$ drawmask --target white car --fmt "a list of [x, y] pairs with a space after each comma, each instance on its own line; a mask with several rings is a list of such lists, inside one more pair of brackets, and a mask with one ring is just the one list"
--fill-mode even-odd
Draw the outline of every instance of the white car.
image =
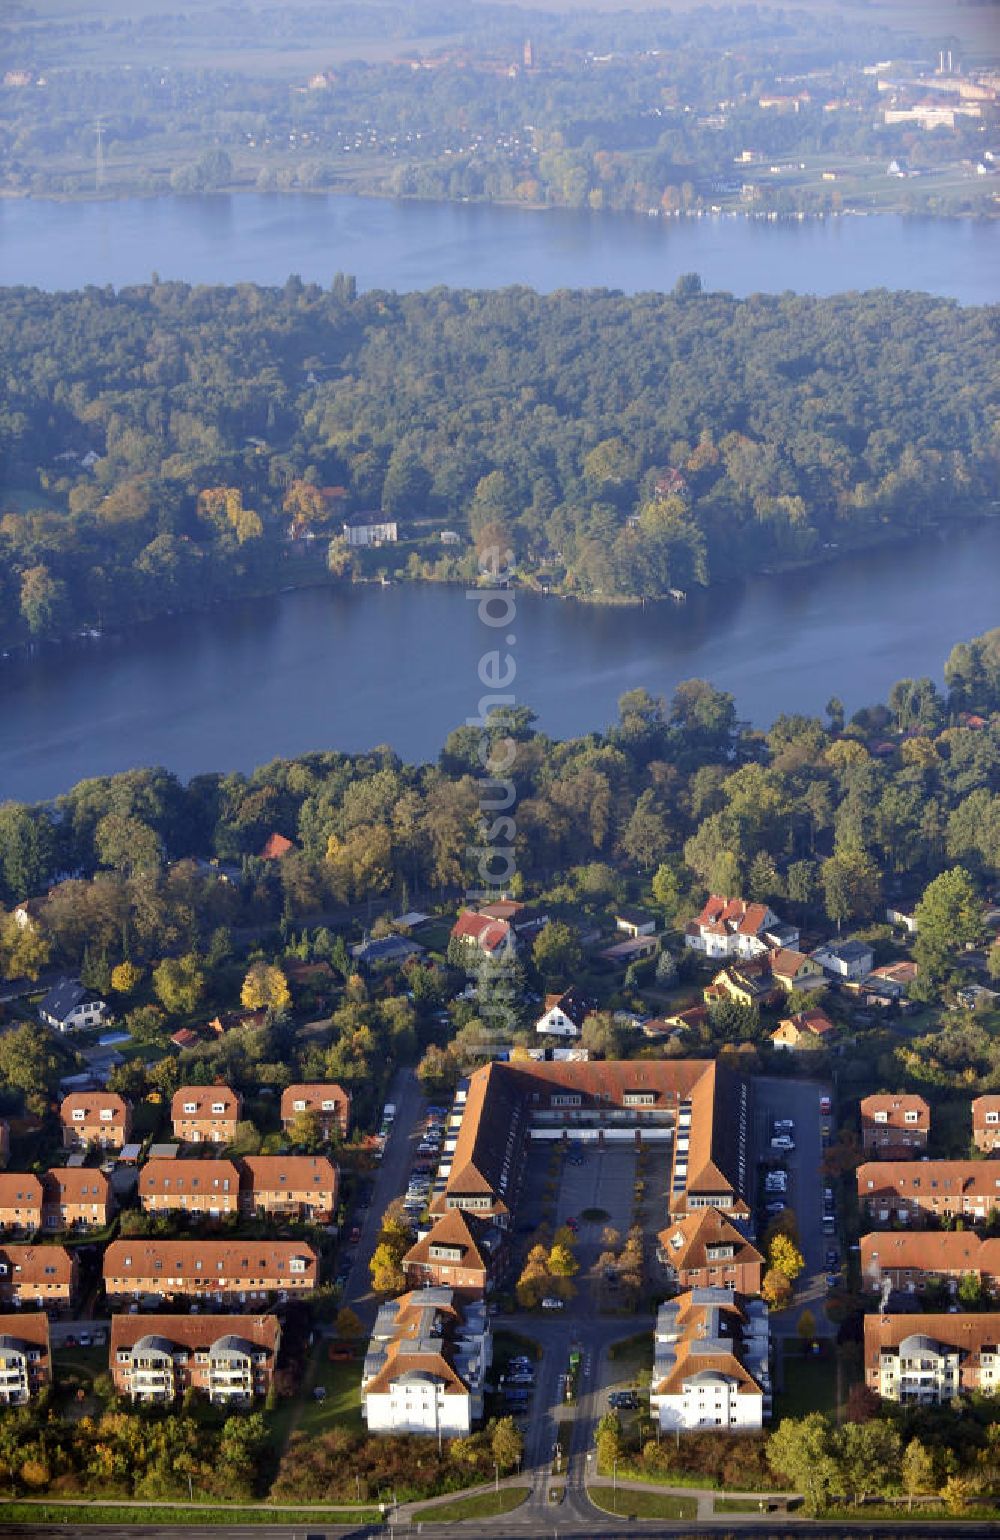
[[541, 1304], [543, 1309], [552, 1310], [559, 1310], [564, 1308], [564, 1301], [558, 1298], [551, 1296], [547, 1296], [542, 1299]]

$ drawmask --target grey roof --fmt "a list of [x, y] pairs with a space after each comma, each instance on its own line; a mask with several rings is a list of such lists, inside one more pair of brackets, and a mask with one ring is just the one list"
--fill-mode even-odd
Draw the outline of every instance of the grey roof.
[[53, 985], [40, 1003], [38, 1012], [59, 1021], [66, 1020], [71, 1013], [87, 996], [87, 991], [79, 981], [71, 978], [63, 978]]
[[[27, 1345], [24, 1340], [8, 1334], [2, 1334], [0, 1337], [0, 1351], [6, 1350], [10, 1351], [23, 1352]], [[38, 1344], [32, 1344], [33, 1347]]]
[[228, 1334], [214, 1341], [209, 1350], [209, 1358], [223, 1357], [233, 1355], [245, 1356], [253, 1353], [254, 1345], [246, 1339], [234, 1334]]
[[422, 954], [425, 949], [418, 944], [403, 937], [392, 936], [376, 939], [370, 939], [351, 947], [351, 956], [357, 960], [367, 963], [402, 961], [410, 957]]
[[172, 1357], [175, 1351], [175, 1344], [165, 1337], [153, 1334], [149, 1334], [140, 1338], [134, 1343], [132, 1351], [133, 1353], [154, 1351]]
[[848, 940], [843, 942], [827, 943], [822, 949], [846, 962], [859, 961], [871, 954], [871, 947], [865, 943], [854, 940]]
[[901, 1340], [899, 1346], [899, 1353], [928, 1352], [940, 1357], [942, 1350], [941, 1344], [928, 1336], [923, 1334], [914, 1334]]

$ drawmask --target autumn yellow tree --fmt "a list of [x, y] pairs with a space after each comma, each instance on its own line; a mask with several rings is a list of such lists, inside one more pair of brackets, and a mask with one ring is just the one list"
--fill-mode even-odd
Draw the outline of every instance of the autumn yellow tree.
[[244, 980], [241, 991], [241, 1001], [244, 1007], [250, 1010], [269, 1009], [277, 1011], [287, 1010], [291, 1004], [291, 997], [286, 977], [278, 965], [257, 962], [252, 964]]
[[401, 1216], [390, 1207], [383, 1217], [379, 1239], [370, 1264], [370, 1274], [373, 1288], [377, 1293], [399, 1293], [405, 1285], [405, 1276], [402, 1265], [402, 1259], [411, 1246], [413, 1238], [412, 1232]]
[[131, 995], [142, 980], [143, 970], [129, 960], [125, 960], [113, 968], [111, 974], [111, 987], [117, 993], [125, 995]]
[[761, 1295], [771, 1310], [779, 1311], [785, 1309], [791, 1301], [792, 1295], [792, 1287], [786, 1275], [781, 1271], [775, 1268], [771, 1268], [765, 1273], [761, 1287]]
[[792, 1283], [804, 1270], [805, 1262], [801, 1252], [788, 1235], [778, 1234], [771, 1239], [769, 1250], [769, 1261], [770, 1267], [782, 1273]]
[[50, 944], [33, 923], [22, 927], [12, 915], [4, 917], [0, 925], [0, 971], [5, 979], [26, 978], [34, 982], [50, 959], [51, 949]]

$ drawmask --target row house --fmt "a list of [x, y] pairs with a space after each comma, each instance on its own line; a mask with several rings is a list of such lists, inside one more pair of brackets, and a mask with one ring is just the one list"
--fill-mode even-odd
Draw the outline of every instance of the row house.
[[736, 1432], [761, 1428], [771, 1409], [768, 1310], [761, 1300], [745, 1300], [731, 1289], [712, 1287], [694, 1289], [661, 1305], [656, 1319], [653, 1369], [650, 1392], [650, 1411], [663, 1431], [680, 1432], [708, 1430]]
[[107, 1176], [99, 1169], [83, 1167], [65, 1167], [48, 1170], [43, 1179], [43, 1227], [47, 1230], [57, 1230], [87, 1228], [103, 1228], [110, 1222], [116, 1206], [113, 1191]]
[[149, 1299], [161, 1300], [187, 1299], [254, 1308], [273, 1299], [304, 1297], [316, 1288], [318, 1280], [318, 1258], [310, 1246], [275, 1240], [234, 1241], [134, 1239], [114, 1241], [106, 1249], [104, 1260], [104, 1285], [109, 1302]]
[[943, 1282], [955, 1294], [962, 1278], [970, 1276], [995, 1291], [1000, 1285], [1000, 1238], [983, 1239], [973, 1230], [949, 1231], [907, 1231], [872, 1232], [860, 1238], [860, 1264], [863, 1286], [872, 1291], [879, 1291], [886, 1281], [895, 1290], [913, 1294], [932, 1283]]
[[272, 1386], [281, 1337], [279, 1322], [274, 1315], [238, 1316], [167, 1315], [139, 1316], [115, 1315], [111, 1321], [110, 1366], [116, 1392], [134, 1403], [169, 1405], [191, 1390], [203, 1392], [213, 1404], [240, 1409], [265, 1399]]
[[186, 1160], [152, 1158], [140, 1169], [138, 1189], [140, 1203], [145, 1213], [156, 1214], [179, 1212], [194, 1216], [218, 1219], [239, 1213], [239, 1174], [233, 1161], [222, 1159]]
[[326, 1140], [347, 1138], [350, 1124], [351, 1095], [337, 1083], [329, 1082], [291, 1084], [281, 1094], [280, 1113], [283, 1130], [287, 1134], [297, 1118], [307, 1114], [317, 1119], [322, 1137]]
[[711, 959], [738, 959], [747, 960], [764, 956], [770, 949], [798, 947], [799, 932], [795, 927], [783, 923], [767, 904], [748, 903], [741, 899], [723, 897], [714, 894], [709, 896], [700, 914], [685, 924], [685, 945]]
[[61, 1245], [4, 1245], [0, 1246], [0, 1303], [19, 1307], [32, 1306], [52, 1311], [69, 1309], [75, 1300], [79, 1281], [79, 1266], [76, 1255]]
[[943, 1314], [867, 1315], [864, 1322], [865, 1384], [882, 1398], [905, 1405], [939, 1406], [977, 1390], [992, 1396], [1000, 1389], [1000, 1314]]
[[120, 1095], [106, 1091], [71, 1092], [60, 1103], [60, 1120], [64, 1148], [81, 1151], [93, 1144], [108, 1149], [121, 1149], [128, 1141], [131, 1132], [132, 1116], [131, 1107]]
[[0, 1406], [25, 1405], [52, 1382], [51, 1354], [48, 1317], [43, 1311], [12, 1315], [0, 1315]]
[[451, 1437], [466, 1436], [483, 1417], [485, 1380], [492, 1356], [491, 1330], [483, 1302], [469, 1302], [460, 1307], [451, 1288], [416, 1289], [384, 1304], [378, 1313], [364, 1363], [362, 1382], [362, 1409], [369, 1432], [426, 1434]]
[[265, 1214], [309, 1222], [328, 1224], [333, 1220], [337, 1205], [339, 1176], [338, 1168], [325, 1157], [315, 1156], [276, 1155], [272, 1156], [250, 1156], [240, 1159], [239, 1166], [241, 1182], [240, 1201], [245, 1212]]
[[864, 1153], [881, 1158], [903, 1160], [908, 1159], [908, 1152], [926, 1149], [930, 1127], [930, 1107], [920, 1095], [910, 1094], [880, 1093], [867, 1096], [860, 1103], [862, 1141]]
[[975, 1098], [972, 1103], [972, 1122], [973, 1138], [976, 1148], [984, 1153], [1000, 1150], [1000, 1094], [990, 1094]]
[[184, 1142], [228, 1144], [234, 1140], [241, 1112], [241, 1097], [227, 1085], [208, 1086], [183, 1086], [174, 1093], [171, 1104], [171, 1114], [174, 1137]]
[[0, 1173], [0, 1230], [10, 1233], [32, 1234], [42, 1226], [43, 1189], [41, 1179], [32, 1174], [13, 1172]]
[[926, 1215], [940, 1218], [960, 1216], [970, 1220], [985, 1220], [1000, 1207], [1000, 1163], [975, 1160], [924, 1160], [918, 1161], [865, 1163], [856, 1172], [858, 1201], [875, 1223], [908, 1222]]
[[482, 1297], [493, 1290], [499, 1281], [505, 1259], [504, 1234], [496, 1225], [455, 1208], [439, 1217], [402, 1258], [402, 1264], [407, 1284], [413, 1290], [430, 1286], [445, 1286], [451, 1288], [457, 1297]]
[[329, 1224], [335, 1212], [338, 1192], [338, 1170], [326, 1157], [281, 1155], [248, 1157], [236, 1159], [180, 1160], [154, 1158], [146, 1163], [139, 1175], [139, 1197], [142, 1208], [149, 1213], [177, 1212], [200, 1218], [221, 1219], [241, 1212], [269, 1214], [289, 1219]]
[[759, 1296], [764, 1266], [764, 1256], [725, 1215], [713, 1207], [695, 1211], [677, 1220], [658, 1235], [658, 1257], [672, 1281], [682, 1290], [706, 1287], [725, 1287], [747, 1296]]

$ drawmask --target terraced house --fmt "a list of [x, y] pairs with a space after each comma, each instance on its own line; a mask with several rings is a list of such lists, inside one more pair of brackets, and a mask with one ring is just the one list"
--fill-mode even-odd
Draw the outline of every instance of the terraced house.
[[194, 1216], [221, 1218], [238, 1213], [240, 1177], [236, 1165], [227, 1159], [183, 1160], [152, 1158], [141, 1168], [139, 1175], [139, 1198], [143, 1210], [149, 1213], [179, 1212]]
[[171, 1109], [174, 1136], [184, 1142], [228, 1144], [234, 1139], [241, 1111], [241, 1097], [226, 1085], [208, 1086], [186, 1086], [178, 1089], [172, 1098]]
[[960, 1216], [973, 1221], [986, 1220], [1000, 1208], [1000, 1162], [974, 1160], [918, 1160], [914, 1161], [882, 1161], [863, 1164], [856, 1172], [858, 1201], [873, 1222], [879, 1224], [906, 1223], [926, 1215], [940, 1218]]
[[906, 1160], [912, 1151], [926, 1150], [930, 1128], [930, 1107], [920, 1095], [908, 1094], [882, 1093], [868, 1096], [861, 1100], [860, 1107], [863, 1148], [864, 1152], [885, 1159]]
[[41, 1180], [33, 1174], [10, 1172], [0, 1174], [0, 1229], [7, 1233], [32, 1234], [41, 1227], [42, 1219], [43, 1190]]
[[338, 1168], [325, 1157], [310, 1155], [245, 1156], [239, 1163], [241, 1184], [240, 1201], [245, 1212], [266, 1214], [284, 1218], [325, 1224], [331, 1222], [336, 1211], [339, 1181]]
[[41, 1311], [14, 1315], [0, 1315], [0, 1405], [23, 1405], [39, 1394], [51, 1381], [51, 1354], [48, 1316]]
[[402, 1263], [407, 1283], [412, 1288], [440, 1285], [450, 1287], [457, 1297], [481, 1297], [492, 1289], [499, 1281], [505, 1255], [504, 1234], [495, 1224], [458, 1209], [447, 1212], [437, 1221], [430, 1232], [420, 1237], [403, 1258]]
[[92, 1144], [111, 1149], [120, 1149], [127, 1143], [131, 1130], [131, 1108], [123, 1098], [115, 1093], [103, 1091], [72, 1092], [61, 1101], [60, 1118], [64, 1146], [68, 1149], [84, 1149]]
[[1000, 1150], [1000, 1095], [990, 1094], [975, 1098], [971, 1104], [973, 1137], [976, 1148], [985, 1153], [989, 1153]]
[[0, 1245], [0, 1303], [13, 1304], [19, 1307], [34, 1306], [57, 1312], [71, 1307], [76, 1297], [79, 1279], [79, 1267], [76, 1255], [61, 1245], [5, 1245]]
[[764, 1262], [763, 1256], [732, 1222], [713, 1207], [696, 1211], [675, 1221], [658, 1235], [658, 1257], [682, 1290], [714, 1286], [734, 1288], [741, 1295], [754, 1296], [760, 1294]]
[[204, 1393], [213, 1404], [240, 1408], [265, 1399], [272, 1385], [281, 1336], [279, 1322], [275, 1316], [115, 1315], [111, 1322], [110, 1365], [116, 1391], [134, 1402], [170, 1404], [191, 1389]]
[[305, 1296], [314, 1290], [318, 1281], [318, 1258], [310, 1246], [275, 1240], [231, 1241], [191, 1240], [166, 1241], [137, 1238], [112, 1242], [106, 1249], [104, 1260], [104, 1285], [109, 1301], [191, 1299], [238, 1307], [258, 1308], [267, 1302]]
[[327, 1140], [334, 1138], [346, 1139], [349, 1130], [351, 1101], [350, 1094], [334, 1082], [295, 1083], [282, 1092], [280, 1111], [283, 1130], [288, 1134], [292, 1129], [296, 1119], [308, 1114], [317, 1119], [321, 1136]]
[[867, 1315], [864, 1322], [865, 1382], [880, 1397], [907, 1405], [937, 1406], [974, 1391], [995, 1395], [1000, 1388], [1000, 1314], [943, 1314]]
[[868, 1290], [879, 1290], [886, 1279], [894, 1289], [914, 1294], [933, 1283], [945, 1283], [954, 1296], [962, 1279], [969, 1276], [994, 1292], [1000, 1291], [1000, 1238], [983, 1239], [974, 1231], [917, 1230], [878, 1232], [862, 1236], [860, 1243], [860, 1262], [863, 1284]]
[[107, 1176], [99, 1169], [83, 1167], [66, 1167], [50, 1169], [43, 1179], [43, 1226], [48, 1230], [102, 1228], [108, 1224], [115, 1210], [114, 1195]]

